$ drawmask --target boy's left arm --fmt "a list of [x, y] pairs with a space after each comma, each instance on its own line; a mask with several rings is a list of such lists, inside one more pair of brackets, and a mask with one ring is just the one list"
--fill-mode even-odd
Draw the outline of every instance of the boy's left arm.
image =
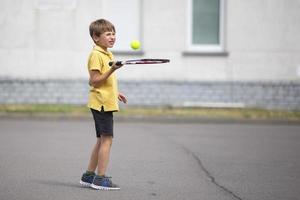
[[127, 99], [126, 96], [125, 96], [121, 93], [119, 93], [118, 96], [119, 101], [120, 101], [126, 104], [127, 103]]

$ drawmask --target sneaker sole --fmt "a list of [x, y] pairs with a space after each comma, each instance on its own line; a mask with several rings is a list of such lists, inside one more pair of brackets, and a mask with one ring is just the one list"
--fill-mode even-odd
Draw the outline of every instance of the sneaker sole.
[[97, 190], [120, 190], [120, 188], [116, 187], [117, 188], [107, 187], [99, 186], [92, 184], [91, 183], [90, 187]]
[[86, 187], [91, 187], [91, 183], [83, 182], [85, 181], [80, 180], [80, 182], [81, 186]]

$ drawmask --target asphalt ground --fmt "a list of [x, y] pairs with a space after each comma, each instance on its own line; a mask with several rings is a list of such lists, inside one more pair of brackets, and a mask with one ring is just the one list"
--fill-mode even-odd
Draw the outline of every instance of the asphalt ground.
[[37, 199], [50, 200], [84, 199], [128, 200], [138, 199], [189, 200], [233, 200], [237, 199], [250, 200], [295, 200], [300, 198], [300, 124], [270, 123], [263, 123], [195, 122], [157, 122], [115, 121], [115, 134], [108, 174], [113, 177], [113, 181], [121, 186], [121, 191], [100, 191], [80, 187], [79, 182], [81, 174], [86, 168], [90, 152], [95, 140], [94, 126], [91, 119], [52, 119], [0, 118], [0, 200], [33, 200]]

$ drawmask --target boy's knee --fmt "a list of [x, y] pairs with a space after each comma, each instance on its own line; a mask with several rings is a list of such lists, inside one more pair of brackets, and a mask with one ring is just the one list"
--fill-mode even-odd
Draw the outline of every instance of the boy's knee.
[[100, 138], [101, 142], [101, 144], [110, 144], [111, 146], [112, 142], [112, 136], [101, 136], [101, 140]]

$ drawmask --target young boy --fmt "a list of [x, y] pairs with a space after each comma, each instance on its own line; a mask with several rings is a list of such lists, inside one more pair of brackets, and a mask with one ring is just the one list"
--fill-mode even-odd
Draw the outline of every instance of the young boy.
[[113, 61], [113, 54], [107, 49], [113, 47], [116, 39], [114, 25], [105, 19], [100, 19], [91, 23], [89, 28], [90, 34], [95, 44], [93, 49], [88, 58], [88, 69], [90, 78], [89, 81], [90, 87], [88, 106], [91, 110], [95, 123], [97, 142], [93, 148], [87, 170], [82, 176], [80, 183], [81, 185], [91, 187], [95, 189], [111, 190], [116, 189], [120, 189], [118, 186], [112, 183], [111, 178], [105, 175], [108, 164], [113, 135], [113, 112], [119, 111], [118, 100], [125, 103], [127, 102], [126, 97], [118, 92], [117, 81], [114, 72], [122, 66], [116, 66], [115, 62], [111, 67], [108, 62]]

